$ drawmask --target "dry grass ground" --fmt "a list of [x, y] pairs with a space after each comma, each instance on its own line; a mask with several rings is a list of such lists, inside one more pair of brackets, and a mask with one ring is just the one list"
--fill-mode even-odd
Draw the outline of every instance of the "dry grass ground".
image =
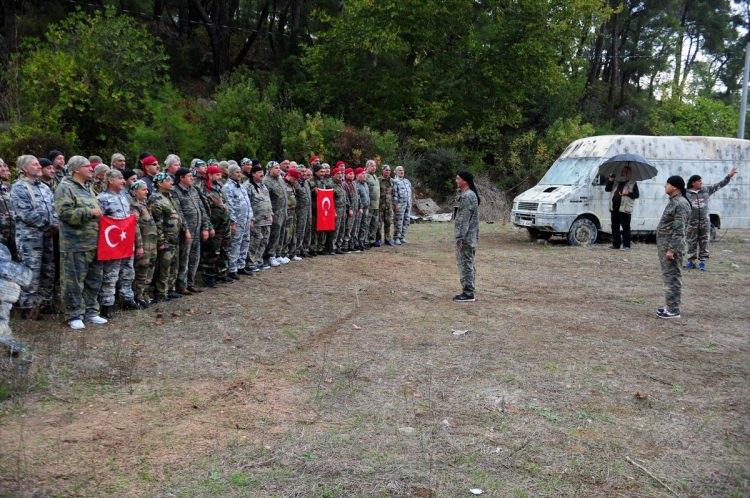
[[500, 225], [483, 225], [478, 260], [478, 302], [459, 306], [450, 300], [459, 289], [448, 224], [414, 225], [410, 245], [336, 257], [317, 257], [154, 309], [122, 315], [107, 326], [73, 333], [57, 322], [16, 323], [14, 328], [37, 352], [31, 374], [10, 389], [0, 407], [0, 495], [231, 496], [469, 496], [469, 488], [481, 488], [487, 496], [583, 495], [588, 496], [747, 496], [750, 492], [750, 390], [748, 286], [750, 282], [750, 232], [731, 232], [714, 245], [709, 273], [686, 275], [682, 320], [659, 321], [653, 311], [664, 300], [654, 245], [639, 244], [631, 253], [607, 250], [606, 244], [587, 249], [528, 243], [524, 232]]

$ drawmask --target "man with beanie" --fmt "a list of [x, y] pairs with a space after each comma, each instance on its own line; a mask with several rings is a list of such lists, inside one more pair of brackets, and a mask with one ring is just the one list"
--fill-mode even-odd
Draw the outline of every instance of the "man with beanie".
[[66, 175], [65, 164], [65, 157], [61, 151], [57, 150], [53, 150], [48, 153], [47, 159], [51, 161], [55, 169], [55, 189], [53, 189], [53, 194], [57, 187], [65, 176]]
[[[273, 222], [273, 208], [268, 189], [263, 182], [264, 174], [263, 167], [259, 164], [252, 164], [250, 176], [243, 185], [247, 190], [252, 208], [252, 226], [250, 233], [249, 249], [247, 252], [245, 269], [252, 272], [256, 272], [270, 268], [270, 264], [266, 265], [263, 260], [263, 256], [270, 237], [271, 226]], [[275, 262], [274, 266], [278, 266], [279, 262]]]
[[378, 246], [381, 242], [389, 246], [393, 246], [392, 233], [393, 211], [393, 182], [391, 178], [391, 170], [389, 165], [385, 164], [382, 168], [382, 175], [379, 180], [380, 186], [380, 200], [379, 207], [380, 211], [376, 244]]
[[[103, 272], [101, 289], [99, 294], [101, 310], [101, 315], [105, 318], [111, 318], [114, 307], [116, 290], [119, 286], [119, 292], [122, 299], [122, 304], [128, 309], [141, 309], [140, 305], [135, 301], [132, 286], [135, 275], [133, 264], [133, 256], [127, 258], [103, 261]], [[107, 189], [97, 196], [102, 208], [102, 214], [111, 218], [122, 219], [130, 216], [131, 210], [130, 198], [125, 189], [125, 181], [120, 170], [112, 169], [106, 174]]]
[[[13, 260], [17, 260], [17, 255], [15, 239], [15, 214], [11, 203], [10, 196], [11, 187], [9, 183], [10, 177], [10, 170], [2, 158], [0, 158], [0, 243], [7, 247]], [[45, 159], [50, 164], [52, 163]]]
[[268, 189], [273, 208], [273, 214], [274, 216], [268, 244], [263, 258], [272, 266], [276, 266], [288, 263], [282, 258], [277, 258], [278, 252], [283, 239], [282, 231], [286, 220], [287, 207], [288, 203], [285, 185], [280, 174], [280, 166], [278, 162], [270, 160], [266, 167], [267, 171], [263, 181]]
[[368, 217], [366, 223], [368, 231], [368, 238], [367, 242], [368, 246], [380, 247], [380, 244], [376, 244], [377, 232], [379, 227], [380, 213], [380, 183], [375, 175], [377, 168], [376, 160], [371, 159], [366, 162], [366, 181], [368, 188], [369, 197], [370, 201], [368, 211]]
[[179, 205], [185, 225], [185, 233], [189, 232], [193, 236], [188, 240], [184, 235], [180, 242], [179, 259], [179, 270], [176, 284], [177, 292], [183, 295], [188, 295], [201, 292], [195, 285], [195, 278], [200, 260], [200, 251], [202, 242], [215, 235], [210, 219], [200, 195], [193, 185], [194, 177], [188, 168], [179, 168], [175, 173], [175, 179], [177, 183], [173, 189], [174, 199]]
[[656, 313], [659, 318], [669, 319], [674, 318], [680, 318], [681, 288], [681, 268], [683, 258], [687, 250], [686, 241], [687, 226], [690, 218], [691, 208], [689, 203], [685, 196], [685, 184], [683, 178], [679, 176], [670, 176], [665, 185], [665, 192], [669, 197], [669, 201], [664, 210], [656, 231], [657, 248], [665, 287], [665, 295], [666, 307], [657, 309]]
[[41, 182], [41, 166], [37, 158], [31, 155], [23, 155], [18, 158], [16, 163], [20, 176], [11, 188], [9, 197], [11, 210], [15, 215], [15, 244], [18, 260], [32, 271], [32, 283], [22, 290], [17, 305], [29, 318], [36, 318], [40, 310], [52, 302], [55, 277], [54, 234], [58, 231], [59, 223], [54, 207], [53, 194], [47, 185]]
[[480, 199], [474, 183], [474, 176], [469, 171], [460, 171], [456, 177], [456, 184], [460, 192], [458, 203], [454, 211], [454, 228], [455, 250], [460, 279], [464, 291], [453, 298], [453, 302], [475, 302], [475, 253], [479, 235], [479, 209]]
[[181, 294], [171, 291], [176, 281], [179, 266], [179, 245], [181, 236], [188, 242], [192, 240], [192, 234], [184, 228], [183, 219], [179, 206], [172, 193], [173, 182], [171, 177], [165, 172], [160, 172], [153, 176], [154, 185], [158, 190], [149, 196], [147, 203], [157, 229], [157, 258], [154, 278], [155, 302], [181, 298]]
[[38, 158], [40, 164], [42, 168], [42, 175], [40, 179], [43, 183], [47, 185], [53, 193], [57, 186], [57, 180], [55, 176], [55, 171], [54, 167], [51, 162], [46, 158]]
[[[243, 184], [243, 175], [240, 166], [228, 167], [228, 178], [223, 187], [223, 191], [232, 220], [235, 226], [230, 245], [228, 267], [228, 277], [238, 281], [240, 274], [246, 274], [245, 269], [250, 242], [253, 211], [248, 191]], [[262, 177], [262, 168], [260, 168], [261, 173]]]
[[99, 315], [99, 304], [97, 299], [102, 283], [102, 265], [96, 260], [99, 228], [98, 221], [102, 214], [101, 205], [87, 185], [93, 177], [93, 169], [87, 159], [81, 156], [72, 156], [67, 165], [68, 176], [64, 177], [54, 194], [54, 205], [60, 221], [60, 281], [63, 303], [70, 327], [75, 330], [86, 328], [82, 319], [98, 325], [104, 324], [108, 321]]

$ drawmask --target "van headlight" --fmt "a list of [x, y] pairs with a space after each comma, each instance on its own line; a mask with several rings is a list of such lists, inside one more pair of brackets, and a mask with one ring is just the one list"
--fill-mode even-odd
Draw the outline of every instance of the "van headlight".
[[518, 202], [513, 202], [512, 210], [518, 210]]
[[554, 212], [556, 207], [556, 204], [550, 203], [541, 203], [539, 206], [539, 212], [543, 212], [550, 213]]

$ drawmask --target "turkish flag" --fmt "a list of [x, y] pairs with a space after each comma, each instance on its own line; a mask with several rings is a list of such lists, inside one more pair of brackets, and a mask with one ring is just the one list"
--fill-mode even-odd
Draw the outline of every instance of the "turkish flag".
[[318, 189], [316, 200], [317, 213], [316, 230], [319, 231], [331, 231], [335, 230], [336, 217], [334, 199], [334, 191], [331, 189]]
[[129, 258], [134, 254], [136, 219], [133, 214], [125, 218], [119, 219], [103, 216], [99, 217], [99, 235], [97, 251], [97, 259], [101, 261]]

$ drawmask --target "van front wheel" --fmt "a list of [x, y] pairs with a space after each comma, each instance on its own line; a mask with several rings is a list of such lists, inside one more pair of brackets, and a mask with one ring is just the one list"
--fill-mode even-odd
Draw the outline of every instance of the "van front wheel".
[[588, 246], [593, 244], [596, 242], [598, 234], [598, 230], [595, 224], [592, 220], [585, 218], [579, 218], [573, 222], [567, 235], [568, 244], [575, 246]]

